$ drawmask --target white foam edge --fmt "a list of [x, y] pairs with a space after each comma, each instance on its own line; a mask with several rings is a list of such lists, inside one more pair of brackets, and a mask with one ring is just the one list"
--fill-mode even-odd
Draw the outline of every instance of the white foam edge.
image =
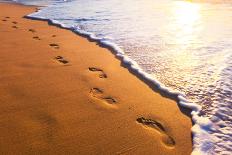
[[84, 31], [73, 26], [74, 27], [68, 27], [67, 25], [63, 24], [56, 20], [51, 20], [44, 17], [39, 16], [35, 16], [40, 13], [41, 9], [38, 11], [26, 16], [35, 19], [46, 20], [48, 21], [55, 25], [57, 25], [64, 28], [67, 28], [73, 31], [77, 32], [77, 34], [83, 35], [103, 45], [108, 47], [114, 51], [116, 56], [125, 64], [126, 64], [128, 68], [133, 70], [137, 74], [142, 77], [149, 81], [153, 84], [157, 86], [157, 88], [165, 92], [170, 95], [176, 95], [180, 101], [177, 103], [183, 107], [188, 108], [192, 110], [191, 114], [192, 116], [193, 125], [191, 129], [193, 136], [193, 150], [192, 155], [203, 154], [201, 155], [208, 154], [208, 153], [212, 147], [213, 143], [211, 139], [211, 136], [209, 132], [211, 130], [213, 130], [213, 124], [208, 118], [200, 116], [201, 106], [190, 102], [186, 99], [184, 94], [178, 91], [175, 91], [171, 89], [166, 87], [161, 83], [153, 76], [149, 74], [142, 70], [140, 66], [133, 60], [127, 56], [125, 54], [123, 50], [116, 44], [107, 39], [111, 37], [104, 37], [100, 38], [95, 35], [95, 34], [88, 32]]

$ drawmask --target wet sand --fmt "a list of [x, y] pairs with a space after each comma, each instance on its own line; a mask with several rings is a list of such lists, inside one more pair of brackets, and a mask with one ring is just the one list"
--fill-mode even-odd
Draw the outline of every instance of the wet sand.
[[52, 26], [43, 21], [30, 20], [22, 17], [28, 14], [35, 11], [36, 7], [11, 4], [6, 4], [0, 3], [0, 61], [0, 154], [149, 154], [162, 154], [166, 155], [171, 154], [185, 155], [190, 154], [192, 150], [191, 133], [191, 119], [186, 115], [186, 111], [180, 108], [175, 101], [169, 98], [161, 96], [158, 92], [155, 92], [141, 80], [129, 72], [127, 68], [123, 67], [120, 61], [107, 49], [98, 46], [97, 43], [88, 41], [87, 39], [77, 35], [70, 31]]

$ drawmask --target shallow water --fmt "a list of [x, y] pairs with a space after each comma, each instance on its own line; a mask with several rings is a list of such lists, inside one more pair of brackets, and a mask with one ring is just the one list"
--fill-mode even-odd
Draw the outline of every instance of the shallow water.
[[19, 2], [27, 4], [48, 5], [50, 6], [43, 8], [41, 12], [35, 14], [32, 16], [45, 18], [61, 23], [65, 26], [80, 31], [90, 32], [103, 41], [107, 42], [114, 43], [130, 58], [134, 60], [143, 70], [151, 75], [167, 87], [181, 92], [185, 94], [187, 99], [202, 106], [201, 116], [205, 118], [209, 118], [212, 124], [204, 125], [201, 120], [201, 129], [194, 128], [193, 131], [198, 130], [205, 130], [202, 133], [194, 138], [194, 147], [202, 153], [213, 154], [232, 154], [232, 71], [232, 2], [226, 1], [207, 1], [199, 3], [195, 1], [153, 0], [126, 0], [122, 1], [114, 0], [68, 0], [64, 1], [60, 0], [45, 0], [41, 1], [18, 0]]

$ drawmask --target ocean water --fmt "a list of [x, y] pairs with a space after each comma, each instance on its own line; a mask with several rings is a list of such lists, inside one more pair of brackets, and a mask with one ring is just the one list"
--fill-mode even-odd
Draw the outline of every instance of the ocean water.
[[48, 19], [54, 23], [90, 37], [103, 44], [114, 48], [116, 55], [138, 73], [154, 83], [161, 89], [169, 93], [176, 93], [180, 100], [179, 104], [193, 109], [192, 116], [194, 124], [192, 129], [194, 149], [192, 154], [218, 154], [227, 155], [232, 154], [232, 1], [228, 0], [189, 1], [179, 0], [125, 0], [123, 1], [115, 0], [22, 0], [14, 1], [29, 5], [38, 5], [43, 6], [39, 12], [34, 13], [28, 16], [35, 18]]

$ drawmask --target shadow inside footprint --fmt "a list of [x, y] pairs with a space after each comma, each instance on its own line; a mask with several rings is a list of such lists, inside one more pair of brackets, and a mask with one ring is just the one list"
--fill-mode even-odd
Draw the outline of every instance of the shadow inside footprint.
[[52, 37], [56, 37], [56, 35], [52, 35]]
[[90, 94], [91, 93], [93, 97], [99, 97], [103, 94], [103, 90], [102, 90], [98, 88], [93, 88], [90, 90]]
[[89, 67], [89, 70], [94, 72], [97, 71], [104, 71], [101, 69], [93, 67]]
[[159, 132], [162, 136], [162, 140], [165, 145], [171, 147], [173, 147], [175, 144], [175, 142], [173, 138], [166, 133], [165, 129], [162, 124], [154, 120], [150, 119], [146, 119], [143, 117], [141, 117], [137, 119], [137, 122], [148, 127], [150, 127], [154, 129]]
[[5, 18], [9, 19], [11, 17], [7, 16]]
[[6, 19], [2, 19], [2, 21], [6, 22], [7, 20]]
[[12, 28], [17, 29], [19, 28], [16, 26], [12, 26]]
[[107, 102], [111, 104], [115, 104], [116, 102], [116, 100], [114, 98], [110, 97], [104, 97], [103, 99], [107, 101]]
[[52, 47], [56, 49], [59, 49], [59, 45], [54, 43], [50, 44], [49, 43], [50, 47]]
[[37, 40], [41, 40], [38, 36], [34, 36], [33, 39]]
[[14, 21], [11, 23], [16, 24], [19, 22]]
[[155, 128], [160, 131], [165, 131], [164, 127], [158, 122], [151, 119], [146, 119], [142, 117], [141, 117], [137, 119], [137, 123], [138, 122], [145, 125]]
[[114, 98], [107, 96], [106, 98], [104, 95], [104, 91], [99, 88], [93, 88], [90, 90], [90, 94], [94, 97], [99, 99], [102, 100], [106, 101], [108, 104], [115, 104], [117, 102]]
[[61, 56], [56, 56], [55, 59], [59, 62], [63, 64], [68, 64], [70, 62], [66, 60]]
[[33, 29], [31, 29], [27, 30], [33, 33], [37, 32]]
[[94, 67], [89, 67], [89, 71], [94, 72], [99, 72], [99, 77], [102, 78], [107, 78], [107, 76], [102, 69], [101, 69]]
[[170, 147], [174, 147], [175, 146], [175, 142], [173, 138], [171, 136], [164, 134], [162, 138], [163, 143], [167, 146]]

